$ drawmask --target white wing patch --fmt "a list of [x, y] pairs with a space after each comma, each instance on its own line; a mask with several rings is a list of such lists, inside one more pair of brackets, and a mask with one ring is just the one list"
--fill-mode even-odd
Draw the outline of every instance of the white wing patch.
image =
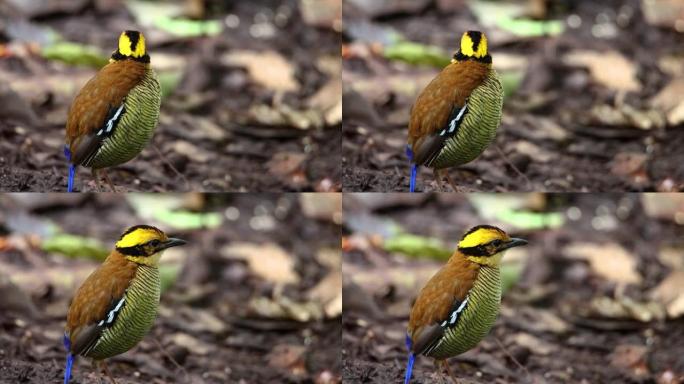
[[113, 309], [109, 311], [106, 318], [102, 320], [98, 323], [98, 326], [102, 326], [104, 325], [109, 326], [112, 324], [118, 313], [124, 305], [126, 297], [125, 294], [124, 295]]
[[457, 125], [460, 121], [467, 108], [467, 101], [462, 108], [459, 111], [456, 117], [450, 121], [449, 127], [442, 130], [439, 135], [442, 136], [446, 134], [447, 132], [452, 135], [455, 131], [457, 127]]
[[124, 104], [123, 102], [117, 110], [116, 110], [114, 115], [107, 121], [106, 126], [107, 127], [102, 128], [97, 132], [97, 136], [101, 136], [103, 133], [110, 134], [115, 124], [119, 118], [124, 108]]
[[468, 294], [466, 297], [460, 304], [450, 315], [448, 320], [444, 320], [441, 324], [442, 327], [452, 326], [455, 325], [460, 315], [466, 307], [469, 298]]

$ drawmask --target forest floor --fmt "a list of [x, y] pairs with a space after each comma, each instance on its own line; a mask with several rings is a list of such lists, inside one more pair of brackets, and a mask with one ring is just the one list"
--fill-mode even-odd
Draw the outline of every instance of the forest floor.
[[[64, 133], [68, 109], [76, 93], [116, 49], [118, 37], [123, 29], [141, 29], [145, 35], [152, 66], [159, 76], [164, 94], [159, 125], [150, 144], [132, 161], [109, 170], [114, 185], [126, 191], [339, 191], [341, 187], [341, 73], [339, 18], [339, 0], [324, 1], [315, 6], [296, 0], [268, 0], [226, 3], [217, 1], [149, 2], [134, 0], [119, 2], [77, 0], [53, 3], [8, 1], [0, 9], [0, 15], [9, 19], [0, 29], [0, 82], [10, 85], [0, 87], [0, 191], [66, 191], [67, 164], [63, 154]], [[75, 187], [79, 192], [96, 190], [89, 169], [79, 168]], [[182, 4], [205, 4], [202, 8], [189, 11]]]
[[[504, 292], [500, 314], [490, 334], [472, 350], [448, 360], [452, 371], [462, 383], [684, 383], [684, 311], [679, 306], [684, 299], [684, 261], [682, 254], [681, 226], [674, 222], [673, 203], [680, 215], [684, 208], [682, 197], [647, 197], [635, 195], [557, 195], [499, 196], [518, 208], [517, 223], [524, 218], [541, 217], [557, 224], [526, 229], [483, 217], [506, 208], [485, 197], [447, 194], [418, 196], [391, 194], [380, 199], [368, 194], [345, 195], [345, 237], [343, 241], [344, 309], [343, 322], [343, 381], [357, 383], [402, 383], [408, 358], [404, 342], [409, 310], [420, 289], [443, 263], [464, 230], [482, 223], [493, 224], [529, 241], [529, 245], [509, 251], [504, 258], [502, 269]], [[431, 358], [417, 357], [411, 383], [450, 383], [435, 367]], [[557, 213], [565, 217], [566, 225], [558, 225]], [[428, 254], [441, 254], [442, 261], [428, 258]], [[428, 240], [419, 241], [413, 234]]]
[[[482, 30], [487, 34], [494, 67], [502, 77], [506, 94], [503, 119], [494, 143], [474, 162], [449, 170], [452, 178], [464, 191], [684, 191], [684, 152], [679, 150], [684, 143], [682, 90], [684, 86], [684, 40], [674, 27], [677, 12], [643, 9], [676, 6], [676, 2], [606, 1], [545, 2], [533, 0], [505, 6], [498, 2], [489, 9], [484, 1], [444, 1], [395, 2], [381, 6], [360, 0], [345, 3], [343, 57], [344, 110], [343, 129], [343, 187], [345, 191], [407, 191], [409, 187], [409, 167], [405, 149], [410, 109], [419, 93], [458, 48], [461, 33], [467, 30]], [[418, 174], [417, 190], [437, 191], [432, 171], [423, 167]], [[531, 24], [552, 31], [545, 35], [524, 29]], [[535, 9], [534, 4], [551, 4], [544, 10]], [[501, 17], [510, 10], [510, 20]]]
[[[3, 196], [0, 200], [0, 303], [0, 383], [61, 383], [64, 374], [65, 352], [61, 342], [68, 306], [76, 288], [100, 262], [83, 257], [101, 248], [107, 253], [125, 227], [142, 223], [153, 224], [188, 242], [186, 246], [165, 251], [160, 268], [163, 290], [159, 315], [149, 335], [130, 351], [107, 360], [110, 371], [119, 383], [339, 383], [341, 374], [340, 341], [341, 287], [339, 250], [341, 197], [337, 195], [262, 197], [255, 195], [178, 195], [163, 197], [167, 201], [177, 200], [175, 225], [144, 218], [151, 203], [144, 195], [129, 194], [125, 197], [116, 194], [39, 196], [25, 194]], [[79, 358], [74, 366], [72, 384], [100, 383], [90, 359]], [[76, 235], [99, 240], [102, 246], [93, 246], [88, 240], [75, 249], [66, 245], [74, 240], [60, 234]], [[74, 256], [65, 257], [56, 248]], [[208, 224], [197, 228], [198, 221]]]

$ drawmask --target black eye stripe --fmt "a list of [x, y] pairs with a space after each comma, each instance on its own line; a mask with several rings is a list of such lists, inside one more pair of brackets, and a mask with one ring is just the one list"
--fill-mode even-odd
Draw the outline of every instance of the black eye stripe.
[[126, 247], [122, 247], [116, 248], [119, 252], [125, 255], [130, 256], [148, 256], [145, 252], [144, 248], [142, 246], [138, 245], [136, 246]]

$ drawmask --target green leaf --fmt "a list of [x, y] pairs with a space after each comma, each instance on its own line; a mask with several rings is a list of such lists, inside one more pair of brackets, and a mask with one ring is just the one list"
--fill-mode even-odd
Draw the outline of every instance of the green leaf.
[[527, 19], [501, 19], [497, 22], [497, 26], [502, 29], [512, 33], [518, 36], [526, 37], [549, 36], [553, 36], [561, 34], [564, 30], [564, 26], [563, 22], [556, 20], [542, 21]]
[[59, 253], [72, 258], [85, 258], [103, 261], [108, 255], [110, 251], [101, 243], [97, 240], [90, 238], [65, 234], [57, 234], [41, 242], [41, 247], [45, 252], [52, 253]]
[[100, 50], [94, 47], [70, 42], [57, 42], [57, 43], [44, 47], [41, 52], [44, 58], [49, 60], [60, 61], [68, 64], [88, 66], [96, 68], [100, 68], [108, 63], [108, 57], [102, 54]]
[[388, 60], [402, 61], [414, 65], [427, 65], [441, 68], [449, 64], [451, 59], [444, 51], [437, 47], [425, 45], [413, 42], [405, 41], [400, 41], [393, 45], [387, 47], [384, 51], [384, 55]]
[[524, 72], [521, 70], [514, 71], [503, 71], [499, 72], [499, 76], [502, 84], [505, 100], [512, 96], [519, 87], [524, 77]]
[[385, 250], [389, 252], [398, 252], [416, 258], [430, 258], [442, 260], [446, 260], [452, 255], [452, 251], [444, 247], [441, 241], [435, 238], [431, 238], [402, 233], [385, 241], [383, 245]]
[[186, 211], [188, 210], [178, 209], [183, 206], [183, 194], [167, 194], [161, 195], [153, 193], [138, 193], [134, 194], [128, 194], [126, 198], [141, 219], [146, 220], [155, 220], [179, 230], [187, 230], [201, 228], [215, 228], [221, 225], [222, 221], [222, 217], [219, 213], [211, 212], [207, 213]]
[[163, 17], [156, 17], [153, 22], [156, 27], [169, 33], [175, 36], [184, 37], [211, 36], [215, 36], [221, 33], [222, 29], [222, 23], [216, 20], [194, 20], [183, 18], [174, 18], [162, 16]]
[[543, 213], [519, 211], [504, 211], [497, 214], [497, 219], [503, 222], [511, 224], [518, 228], [528, 230], [548, 228], [556, 228], [561, 227], [564, 223], [564, 214], [555, 212]]
[[162, 99], [166, 99], [170, 96], [180, 83], [183, 73], [179, 70], [170, 70], [166, 71], [157, 71], [159, 81], [162, 94]]
[[515, 285], [519, 280], [521, 276], [523, 269], [523, 263], [502, 263], [500, 267], [502, 284], [502, 291], [505, 293]]
[[220, 226], [222, 222], [222, 218], [220, 214], [216, 213], [201, 213], [186, 211], [158, 211], [154, 213], [154, 218], [159, 221], [180, 230], [188, 230], [202, 228], [216, 228]]
[[159, 266], [160, 279], [161, 283], [161, 292], [163, 293], [174, 285], [180, 273], [181, 269], [181, 265], [177, 264], [167, 264], [161, 263]]

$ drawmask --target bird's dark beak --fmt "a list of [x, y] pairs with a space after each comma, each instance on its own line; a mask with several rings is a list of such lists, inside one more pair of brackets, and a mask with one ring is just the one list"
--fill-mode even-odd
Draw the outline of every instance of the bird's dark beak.
[[172, 247], [179, 246], [187, 244], [188, 243], [184, 240], [176, 238], [169, 238], [169, 239], [165, 241], [160, 245], [158, 249], [159, 251], [167, 249]]
[[507, 242], [505, 243], [501, 246], [500, 251], [519, 246], [527, 245], [528, 243], [526, 240], [518, 238], [512, 238]]

